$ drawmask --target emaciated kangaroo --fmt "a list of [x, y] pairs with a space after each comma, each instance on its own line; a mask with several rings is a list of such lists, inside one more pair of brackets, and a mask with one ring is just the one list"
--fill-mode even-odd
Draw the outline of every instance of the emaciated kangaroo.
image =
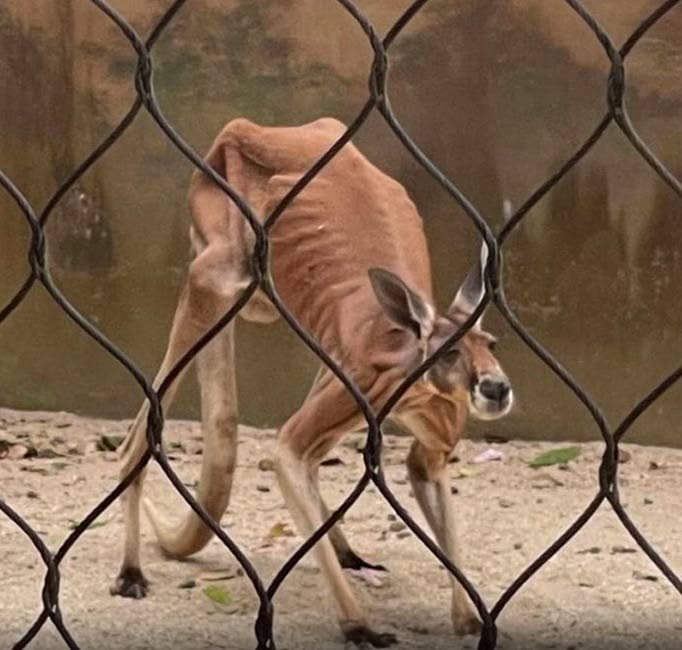
[[[472, 312], [482, 297], [485, 253], [466, 278], [445, 315], [438, 314], [433, 304], [430, 260], [420, 215], [402, 186], [373, 165], [349, 142], [283, 213], [271, 232], [271, 271], [278, 293], [296, 318], [350, 374], [375, 409], [379, 409], [406, 374], [442, 344]], [[461, 567], [447, 461], [462, 434], [468, 414], [491, 420], [509, 413], [513, 399], [509, 381], [492, 352], [495, 339], [481, 329], [480, 321], [403, 396], [391, 416], [415, 436], [406, 462], [413, 492], [440, 546], [452, 561]], [[175, 316], [166, 354], [154, 383], [157, 387], [182, 355], [227, 311], [250, 281], [249, 261], [255, 238], [245, 219], [225, 193], [202, 172], [194, 173], [189, 193], [193, 257]], [[206, 159], [264, 219], [313, 163], [343, 134], [344, 125], [327, 117], [302, 126], [281, 128], [262, 127], [241, 118], [230, 122], [214, 141]], [[317, 468], [346, 432], [357, 430], [363, 421], [357, 405], [332, 372], [323, 366], [303, 404], [279, 430], [274, 457], [278, 479], [288, 507], [304, 538], [322, 525], [329, 512], [319, 493]], [[197, 499], [218, 522], [229, 503], [237, 445], [237, 409], [234, 358], [234, 327], [232, 322], [202, 350], [196, 359], [201, 390], [204, 449]], [[314, 547], [317, 558], [338, 605], [341, 628], [349, 641], [383, 647], [395, 642], [394, 635], [374, 633], [343, 572], [343, 568], [371, 567], [353, 552], [338, 525]], [[141, 571], [139, 510], [143, 479], [142, 475], [124, 494], [125, 548], [122, 567], [111, 593], [140, 599], [149, 587]], [[203, 549], [213, 534], [192, 511], [178, 525], [168, 524], [145, 500], [146, 510], [163, 550], [172, 557], [184, 557]], [[462, 587], [453, 578], [451, 615], [456, 634], [477, 633], [481, 624]], [[122, 477], [139, 461], [146, 447], [145, 429], [148, 407], [143, 406], [122, 447]], [[247, 320], [270, 323], [279, 315], [260, 289], [240, 313]], [[164, 408], [169, 409], [178, 381], [164, 397]]]

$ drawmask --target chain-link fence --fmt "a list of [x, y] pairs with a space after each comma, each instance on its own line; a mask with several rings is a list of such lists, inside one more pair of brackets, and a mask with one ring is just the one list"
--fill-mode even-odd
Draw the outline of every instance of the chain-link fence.
[[[681, 197], [682, 186], [639, 136], [630, 119], [625, 102], [626, 59], [643, 35], [677, 5], [679, 0], [667, 0], [641, 22], [620, 48], [578, 0], [564, 0], [600, 42], [611, 66], [606, 83], [607, 112], [584, 144], [513, 213], [497, 235], [466, 196], [420, 149], [400, 123], [391, 107], [388, 85], [389, 51], [410, 20], [427, 4], [427, 0], [414, 1], [382, 39], [353, 1], [337, 0], [367, 36], [374, 53], [369, 79], [369, 96], [361, 111], [334, 145], [302, 177], [262, 223], [247, 202], [192, 149], [166, 119], [155, 97], [151, 52], [160, 35], [187, 1], [175, 0], [158, 21], [145, 41], [106, 0], [89, 0], [126, 37], [139, 58], [135, 78], [137, 98], [122, 121], [71, 174], [38, 213], [14, 182], [0, 170], [0, 183], [21, 210], [32, 232], [29, 254], [31, 273], [14, 297], [0, 310], [0, 324], [16, 309], [37, 284], [42, 284], [52, 298], [83, 331], [119, 361], [143, 390], [151, 406], [147, 426], [147, 450], [131, 473], [77, 525], [56, 552], [51, 552], [39, 534], [7, 503], [0, 498], [0, 510], [26, 534], [40, 554], [47, 570], [42, 593], [43, 611], [14, 647], [27, 647], [49, 617], [70, 649], [79, 647], [67, 628], [60, 609], [60, 564], [87, 528], [116, 501], [153, 458], [184, 499], [238, 560], [261, 602], [255, 628], [258, 649], [274, 649], [273, 622], [273, 596], [294, 567], [349, 509], [372, 482], [397, 514], [464, 587], [484, 623], [478, 648], [490, 650], [497, 646], [496, 619], [517, 591], [588, 522], [606, 499], [630, 535], [681, 595], [682, 581], [642, 535], [621, 504], [618, 487], [618, 445], [636, 419], [682, 376], [681, 366], [645, 395], [616, 427], [609, 423], [596, 403], [562, 365], [533, 338], [510, 307], [504, 293], [502, 250], [508, 236], [560, 179], [580, 161], [609, 128], [618, 128], [649, 166]], [[381, 465], [382, 424], [406, 391], [473, 325], [492, 302], [520, 338], [565, 383], [586, 408], [602, 433], [605, 446], [597, 480], [598, 490], [588, 507], [551, 545], [516, 578], [491, 608], [486, 605], [472, 584], [410, 516], [388, 487]], [[434, 354], [408, 375], [379, 412], [375, 412], [355, 383], [297, 321], [278, 296], [270, 280], [267, 238], [275, 222], [294, 199], [354, 135], [373, 111], [378, 111], [407, 151], [436, 180], [474, 223], [488, 250], [484, 298], [462, 327]], [[347, 388], [368, 424], [363, 476], [341, 506], [286, 562], [267, 586], [243, 551], [194, 498], [172, 470], [162, 444], [164, 423], [161, 401], [173, 381], [205, 345], [232, 320], [259, 287], [269, 297], [286, 322]], [[253, 279], [230, 310], [184, 355], [156, 391], [131, 359], [78, 312], [52, 280], [46, 255], [45, 227], [57, 203], [116, 141], [131, 124], [142, 108], [146, 109], [177, 150], [221, 188], [238, 207], [254, 233], [256, 241], [252, 257]]]

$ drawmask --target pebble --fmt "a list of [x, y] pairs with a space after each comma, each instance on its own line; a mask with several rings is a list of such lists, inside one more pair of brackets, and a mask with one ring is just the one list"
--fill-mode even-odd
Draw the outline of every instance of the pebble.
[[402, 531], [406, 529], [406, 525], [401, 521], [393, 521], [389, 526], [389, 531], [394, 532], [398, 532]]
[[258, 469], [265, 472], [274, 471], [274, 463], [270, 458], [261, 459], [258, 463]]
[[259, 483], [256, 487], [257, 491], [266, 493], [269, 492], [270, 492], [270, 487], [266, 485], [260, 484]]

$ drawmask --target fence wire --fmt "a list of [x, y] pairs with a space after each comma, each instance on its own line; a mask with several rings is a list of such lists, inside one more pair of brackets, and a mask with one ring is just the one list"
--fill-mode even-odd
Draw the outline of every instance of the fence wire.
[[[89, 0], [126, 37], [138, 58], [135, 80], [137, 96], [125, 117], [58, 188], [39, 214], [11, 179], [0, 169], [0, 183], [21, 210], [32, 233], [28, 253], [31, 272], [13, 298], [0, 310], [1, 324], [39, 283], [59, 307], [90, 337], [115, 358], [139, 385], [151, 405], [147, 425], [147, 449], [136, 467], [79, 523], [54, 554], [49, 550], [37, 532], [1, 497], [0, 510], [29, 538], [47, 567], [42, 594], [43, 610], [14, 648], [25, 648], [49, 618], [69, 648], [80, 648], [65, 624], [60, 605], [60, 564], [88, 527], [113, 504], [153, 458], [183, 498], [235, 557], [252, 584], [260, 603], [255, 629], [258, 650], [276, 650], [273, 632], [273, 596], [294, 567], [352, 506], [370, 483], [374, 484], [399, 517], [466, 590], [484, 623], [478, 650], [495, 650], [497, 643], [496, 620], [513, 595], [583, 527], [606, 500], [637, 544], [682, 596], [682, 581], [640, 532], [621, 504], [618, 488], [618, 445], [637, 418], [682, 376], [682, 366], [664, 379], [637, 403], [617, 427], [610, 425], [597, 404], [572, 376], [526, 329], [509, 305], [504, 293], [502, 248], [509, 235], [554, 185], [585, 156], [613, 123], [660, 178], [682, 198], [682, 184], [653, 153], [632, 125], [625, 102], [626, 80], [625, 59], [648, 30], [678, 4], [679, 0], [667, 0], [646, 17], [618, 49], [607, 32], [578, 0], [563, 0], [597, 37], [611, 66], [606, 83], [607, 112], [583, 145], [515, 211], [497, 235], [463, 192], [426, 156], [402, 126], [391, 107], [388, 85], [389, 50], [397, 37], [429, 0], [415, 0], [381, 39], [364, 13], [350, 0], [335, 0], [349, 13], [366, 36], [375, 54], [369, 76], [369, 96], [362, 109], [338, 141], [307, 171], [261, 224], [250, 205], [192, 149], [166, 118], [155, 96], [151, 52], [160, 36], [188, 0], [175, 0], [160, 18], [144, 41], [127, 21], [107, 0]], [[523, 342], [562, 380], [582, 403], [598, 427], [605, 444], [598, 475], [598, 491], [579, 517], [512, 582], [490, 609], [470, 581], [418, 525], [389, 489], [381, 466], [382, 424], [398, 401], [437, 359], [469, 330], [492, 302]], [[283, 211], [353, 136], [376, 110], [415, 160], [435, 179], [473, 222], [488, 250], [484, 297], [463, 326], [404, 380], [377, 414], [355, 383], [299, 323], [279, 297], [269, 274], [268, 233]], [[330, 518], [288, 559], [267, 587], [238, 545], [196, 501], [172, 469], [163, 447], [164, 414], [160, 402], [172, 383], [197, 354], [234, 317], [260, 286], [291, 328], [344, 385], [365, 417], [368, 427], [364, 456], [365, 471], [356, 486]], [[252, 255], [253, 279], [224, 317], [185, 354], [156, 391], [134, 362], [80, 313], [54, 283], [46, 256], [45, 225], [58, 202], [91, 166], [119, 139], [144, 107], [176, 148], [225, 192], [238, 208], [256, 236]]]

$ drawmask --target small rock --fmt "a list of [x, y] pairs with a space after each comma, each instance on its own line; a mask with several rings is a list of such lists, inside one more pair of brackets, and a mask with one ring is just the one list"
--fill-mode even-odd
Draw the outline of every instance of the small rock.
[[649, 469], [652, 470], [656, 470], [661, 469], [662, 465], [656, 461], [650, 461], [649, 464]]
[[16, 460], [24, 458], [28, 458], [35, 455], [35, 449], [31, 450], [31, 448], [21, 444], [15, 444], [10, 447], [6, 455], [10, 460]]
[[395, 521], [398, 519], [396, 515], [392, 513], [389, 513], [387, 516], [388, 521], [394, 522]]
[[652, 499], [648, 498], [645, 497], [643, 501], [644, 505], [651, 505], [655, 502]]
[[99, 451], [116, 451], [118, 447], [122, 444], [126, 437], [122, 435], [108, 434], [102, 434], [99, 439], [97, 447]]
[[500, 498], [502, 499], [499, 499], [499, 503], [500, 507], [505, 508], [510, 508], [514, 506], [514, 502], [504, 498]]
[[479, 464], [498, 461], [502, 461], [504, 459], [504, 455], [499, 450], [492, 448], [488, 448], [475, 456], [470, 462], [474, 464]]
[[618, 456], [618, 462], [621, 464], [628, 463], [631, 459], [631, 453], [627, 450], [623, 449], [619, 449]]
[[401, 521], [393, 521], [389, 526], [389, 531], [392, 532], [398, 532], [402, 531], [406, 529], [406, 525]]
[[101, 451], [99, 443], [96, 441], [89, 441], [83, 446], [82, 455], [89, 455]]
[[513, 545], [514, 550], [519, 550], [523, 548], [523, 544], [519, 542], [518, 542]]
[[33, 490], [29, 490], [26, 494], [26, 497], [33, 499], [35, 499], [39, 498], [39, 496], [37, 492]]
[[396, 535], [398, 539], [403, 539], [412, 536], [412, 532], [409, 530], [405, 530], [398, 532], [397, 535]]
[[459, 490], [457, 486], [453, 485], [450, 487], [451, 494], [459, 494]]
[[178, 587], [180, 589], [191, 589], [196, 588], [197, 584], [196, 580], [192, 579], [187, 579], [179, 584]]
[[271, 491], [269, 486], [261, 484], [258, 484], [256, 487], [257, 491], [267, 493]]
[[274, 471], [275, 467], [274, 468], [274, 463], [270, 458], [261, 459], [258, 463], [258, 469], [265, 472], [269, 472]]

